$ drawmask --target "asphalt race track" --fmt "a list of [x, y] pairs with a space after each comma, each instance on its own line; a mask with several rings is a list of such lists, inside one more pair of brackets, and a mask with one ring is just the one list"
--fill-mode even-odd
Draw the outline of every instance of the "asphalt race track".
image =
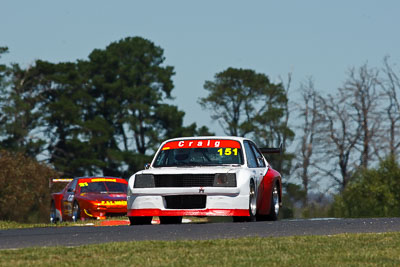
[[373, 219], [325, 219], [303, 220], [285, 220], [273, 222], [231, 223], [216, 223], [194, 224], [168, 225], [121, 226], [98, 227], [88, 226], [58, 227], [0, 230], [0, 249], [11, 249], [36, 246], [73, 246], [109, 242], [155, 240], [197, 240], [248, 237], [252, 236], [265, 237], [293, 236], [298, 235], [330, 235], [342, 233], [372, 233], [395, 232], [400, 231], [400, 218], [375, 218]]

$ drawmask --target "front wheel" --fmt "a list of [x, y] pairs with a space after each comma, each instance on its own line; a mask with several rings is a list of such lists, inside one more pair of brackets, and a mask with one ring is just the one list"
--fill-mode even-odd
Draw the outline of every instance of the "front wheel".
[[81, 212], [80, 207], [77, 201], [75, 201], [73, 205], [72, 214], [72, 220], [73, 222], [77, 222], [81, 217]]
[[131, 216], [129, 217], [130, 223], [130, 225], [147, 225], [151, 224], [152, 218], [151, 216]]
[[51, 202], [50, 215], [50, 223], [52, 224], [57, 222], [57, 218], [55, 205], [54, 201]]
[[272, 221], [276, 221], [278, 218], [279, 213], [280, 209], [279, 200], [279, 189], [277, 184], [275, 184], [272, 191], [271, 198], [270, 211], [268, 215], [266, 216], [266, 220]]

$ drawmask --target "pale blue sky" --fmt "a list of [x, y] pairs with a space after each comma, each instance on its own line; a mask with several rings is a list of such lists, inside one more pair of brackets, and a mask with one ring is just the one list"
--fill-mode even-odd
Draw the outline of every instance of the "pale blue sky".
[[55, 62], [85, 59], [94, 48], [104, 49], [108, 44], [129, 36], [140, 36], [148, 39], [164, 49], [167, 64], [175, 67], [173, 95], [177, 98], [172, 102], [186, 112], [185, 124], [196, 122], [199, 126], [206, 125], [218, 134], [222, 134], [218, 124], [211, 121], [210, 113], [201, 109], [197, 102], [198, 98], [206, 95], [203, 85], [205, 80], [212, 80], [215, 74], [229, 67], [250, 68], [266, 74], [274, 81], [289, 72], [293, 73], [293, 100], [300, 82], [308, 76], [314, 76], [317, 88], [325, 92], [337, 89], [345, 79], [348, 68], [368, 62], [370, 66], [381, 66], [382, 58], [390, 54], [392, 62], [400, 64], [400, 1], [374, 1], [370, 0], [344, 1], [306, 1], [233, 1], [204, 1], [102, 1], [76, 1], [38, 0], [34, 1], [2, 0], [0, 6], [0, 46], [8, 46], [11, 51], [0, 60], [6, 63], [15, 62], [25, 66], [39, 59]]

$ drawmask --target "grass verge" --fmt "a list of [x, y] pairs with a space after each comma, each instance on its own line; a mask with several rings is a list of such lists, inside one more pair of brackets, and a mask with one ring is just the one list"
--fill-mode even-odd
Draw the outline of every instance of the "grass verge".
[[91, 220], [89, 221], [85, 221], [79, 222], [73, 223], [75, 222], [63, 222], [55, 224], [45, 223], [22, 223], [11, 221], [0, 221], [0, 230], [15, 229], [25, 228], [46, 227], [52, 227], [73, 226], [81, 226], [87, 224], [99, 225], [100, 221]]
[[52, 266], [56, 265], [69, 266], [111, 265], [122, 266], [269, 266], [400, 266], [400, 233], [370, 234], [343, 234], [331, 236], [305, 236], [270, 238], [250, 238], [197, 241], [151, 241], [110, 243], [72, 247], [29, 248], [16, 250], [0, 250], [0, 266], [24, 266], [29, 265]]
[[[74, 226], [87, 226], [91, 225], [98, 226], [103, 226], [101, 222], [108, 221], [116, 221], [120, 220], [124, 221], [129, 219], [125, 216], [120, 217], [111, 217], [104, 220], [88, 220], [76, 222], [68, 221], [55, 224], [45, 223], [22, 223], [11, 221], [0, 221], [0, 230], [13, 229], [25, 228], [46, 227], [51, 227]], [[184, 217], [190, 219], [191, 223], [206, 223], [210, 221], [208, 218], [186, 217]], [[211, 222], [223, 222], [228, 220], [224, 219], [217, 220]], [[158, 217], [154, 217], [153, 219], [158, 220]], [[231, 219], [227, 221], [233, 221]]]

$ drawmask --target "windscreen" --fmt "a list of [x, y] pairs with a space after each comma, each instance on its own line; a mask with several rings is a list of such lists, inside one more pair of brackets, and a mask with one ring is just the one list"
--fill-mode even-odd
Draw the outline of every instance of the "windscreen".
[[166, 143], [158, 154], [152, 167], [190, 166], [211, 166], [239, 164], [243, 165], [243, 158], [241, 146], [239, 142], [234, 140], [218, 140], [213, 139], [209, 140], [190, 140], [174, 141]]
[[127, 189], [127, 185], [123, 183], [115, 182], [80, 182], [79, 185], [81, 189], [80, 193], [125, 193], [126, 195]]

